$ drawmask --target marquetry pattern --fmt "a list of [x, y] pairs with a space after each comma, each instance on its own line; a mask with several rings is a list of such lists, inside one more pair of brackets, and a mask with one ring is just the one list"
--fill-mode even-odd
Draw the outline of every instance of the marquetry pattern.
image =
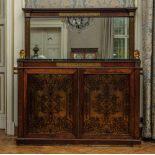
[[72, 85], [73, 84], [72, 77], [71, 75], [66, 75], [38, 74], [32, 74], [28, 75], [28, 111], [28, 133], [50, 134], [63, 133], [71, 133], [73, 128], [73, 114], [71, 108], [72, 110], [72, 98], [73, 94]]
[[129, 101], [130, 103], [129, 94], [129, 80], [130, 80], [128, 75], [122, 75], [102, 74], [100, 75], [85, 75], [84, 78], [84, 98], [85, 96], [84, 103], [84, 122], [83, 129], [85, 133], [94, 134], [113, 134], [111, 135], [128, 134], [129, 132]]

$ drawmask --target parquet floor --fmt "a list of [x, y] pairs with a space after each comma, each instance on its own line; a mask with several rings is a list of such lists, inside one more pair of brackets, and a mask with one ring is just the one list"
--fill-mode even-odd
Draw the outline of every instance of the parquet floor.
[[70, 145], [58, 146], [60, 145], [52, 146], [26, 146], [17, 146], [15, 142], [15, 138], [13, 137], [7, 137], [4, 132], [5, 131], [0, 131], [0, 153], [7, 154], [5, 153], [10, 154], [14, 153], [19, 154], [39, 154], [37, 153], [46, 154], [44, 153], [49, 154], [117, 154], [115, 153], [122, 154], [155, 154], [155, 143], [143, 143], [142, 145], [138, 146], [131, 147], [123, 146], [105, 146], [100, 145], [96, 146], [92, 145]]

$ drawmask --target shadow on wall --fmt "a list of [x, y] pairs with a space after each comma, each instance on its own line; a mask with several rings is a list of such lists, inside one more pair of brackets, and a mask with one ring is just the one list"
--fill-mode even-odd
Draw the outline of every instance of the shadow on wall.
[[136, 1], [134, 0], [25, 0], [26, 2], [26, 8], [93, 8], [93, 7], [97, 8], [101, 7], [104, 8], [109, 7], [107, 8], [120, 7], [133, 7], [135, 6], [134, 2]]

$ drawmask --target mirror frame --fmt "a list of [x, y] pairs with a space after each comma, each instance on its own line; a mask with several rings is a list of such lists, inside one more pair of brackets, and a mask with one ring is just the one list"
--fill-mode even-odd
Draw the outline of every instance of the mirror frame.
[[83, 16], [92, 17], [128, 17], [129, 19], [129, 58], [134, 58], [135, 42], [135, 21], [136, 7], [132, 8], [58, 8], [23, 8], [24, 13], [25, 17], [25, 54], [26, 58], [30, 58], [30, 19], [33, 18], [47, 18], [66, 17], [85, 17]]

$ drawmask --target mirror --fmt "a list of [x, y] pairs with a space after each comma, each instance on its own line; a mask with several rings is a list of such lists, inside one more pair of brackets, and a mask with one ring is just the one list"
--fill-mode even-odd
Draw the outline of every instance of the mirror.
[[71, 17], [65, 18], [31, 18], [30, 25], [30, 52], [31, 58], [37, 58], [58, 59], [125, 59], [129, 58], [129, 18], [127, 17]]

